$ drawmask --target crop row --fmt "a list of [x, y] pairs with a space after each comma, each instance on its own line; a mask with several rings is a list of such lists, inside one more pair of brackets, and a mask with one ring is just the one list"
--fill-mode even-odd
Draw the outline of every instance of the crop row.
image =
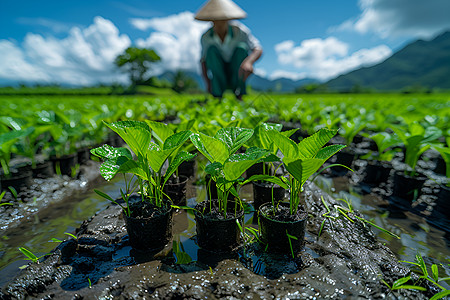
[[340, 128], [339, 134], [348, 146], [364, 137], [377, 145], [367, 158], [383, 161], [390, 161], [399, 147], [405, 152], [405, 161], [410, 167], [409, 172], [413, 175], [419, 156], [431, 147], [440, 152], [447, 167], [447, 178], [449, 173], [450, 115], [450, 103], [448, 95], [340, 95], [288, 96], [270, 96], [261, 94], [243, 102], [227, 99], [219, 100], [191, 96], [151, 97], [86, 96], [70, 97], [53, 96], [23, 97], [12, 96], [2, 99], [2, 114], [0, 118], [0, 157], [4, 177], [8, 177], [11, 172], [11, 157], [25, 157], [35, 166], [38, 158], [59, 157], [71, 154], [82, 148], [91, 148], [102, 143], [110, 137], [111, 131], [103, 123], [121, 120], [148, 120], [161, 121], [213, 136], [220, 128], [233, 127], [253, 128], [266, 121], [288, 124], [299, 129], [300, 135], [310, 135], [322, 128]]

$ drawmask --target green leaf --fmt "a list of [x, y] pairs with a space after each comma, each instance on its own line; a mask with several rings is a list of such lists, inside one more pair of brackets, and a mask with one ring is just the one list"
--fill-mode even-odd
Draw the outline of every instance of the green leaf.
[[157, 140], [159, 145], [162, 147], [162, 146], [168, 137], [173, 135], [174, 131], [173, 130], [169, 128], [169, 126], [163, 123], [147, 120], [145, 122], [147, 123], [152, 130], [152, 136]]
[[192, 134], [192, 132], [188, 130], [189, 131], [185, 131], [179, 132], [171, 136], [167, 137], [167, 138], [164, 143], [163, 148], [164, 150], [171, 149], [179, 147], [185, 142], [187, 141]]
[[316, 155], [321, 149], [324, 145], [330, 141], [332, 137], [334, 137], [338, 130], [334, 130], [323, 128], [311, 136], [304, 139], [297, 145], [299, 158], [312, 158], [316, 156]]
[[432, 264], [431, 269], [432, 269], [432, 273], [434, 281], [437, 282], [439, 281], [439, 275], [438, 266], [436, 264]]
[[63, 233], [75, 239], [76, 241], [77, 239], [77, 237], [73, 234], [71, 233], [65, 232]]
[[8, 186], [8, 188], [12, 194], [15, 200], [16, 199], [17, 199], [18, 194], [16, 190], [13, 186]]
[[441, 299], [449, 295], [450, 295], [450, 290], [445, 290], [443, 291], [442, 291], [436, 294], [432, 297], [431, 296], [430, 300], [434, 300]]
[[208, 164], [205, 168], [205, 172], [213, 177], [218, 177], [222, 176], [223, 172], [223, 166], [221, 163], [217, 162], [215, 162]]
[[224, 175], [227, 180], [233, 181], [237, 179], [242, 176], [242, 175], [246, 170], [265, 156], [269, 154], [269, 151], [264, 149], [259, 149], [258, 151], [254, 150], [250, 152], [231, 155], [225, 162], [223, 166]]
[[[212, 158], [211, 162], [217, 161], [223, 164], [226, 160], [228, 158], [229, 154], [228, 146], [222, 141], [218, 139], [200, 133], [199, 135], [201, 143], [208, 154], [207, 159], [209, 155], [209, 157]], [[200, 149], [198, 150], [202, 152]]]
[[103, 178], [108, 181], [115, 177], [116, 174], [118, 173], [121, 166], [131, 160], [127, 157], [123, 156], [119, 156], [111, 159], [109, 159], [102, 163], [100, 167], [100, 172]]
[[142, 164], [138, 164], [137, 162], [132, 160], [129, 160], [122, 164], [117, 172], [120, 173], [128, 173], [133, 174], [144, 180], [149, 181], [152, 183], [152, 178], [149, 178], [148, 175], [144, 169], [142, 169]]
[[304, 160], [299, 159], [285, 164], [287, 170], [296, 180], [300, 182], [302, 186], [310, 176], [314, 174], [323, 164], [325, 160], [316, 158], [312, 158]]
[[146, 154], [146, 156], [149, 166], [150, 164], [151, 169], [158, 173], [160, 173], [163, 165], [166, 160], [175, 150], [174, 148], [163, 150], [160, 149], [159, 146], [152, 142], [150, 145], [149, 149]]
[[425, 129], [423, 144], [424, 143], [428, 143], [434, 141], [438, 139], [443, 135], [442, 130], [438, 128], [433, 126], [430, 126]]
[[208, 160], [208, 161], [212, 162], [214, 161], [213, 157], [209, 154], [202, 142], [198, 133], [193, 133], [190, 137], [190, 139], [192, 143], [200, 153], [202, 153]]
[[23, 247], [20, 247], [19, 250], [27, 257], [34, 262], [38, 261], [38, 257], [32, 253], [32, 252], [27, 249]]
[[110, 196], [103, 192], [99, 190], [95, 189], [94, 188], [94, 192], [101, 196], [102, 197], [110, 201], [116, 201], [110, 197]]
[[109, 145], [105, 144], [105, 145], [90, 150], [90, 153], [104, 160], [109, 159], [113, 159], [122, 156], [132, 159], [132, 155], [130, 151], [126, 148], [122, 147], [118, 148], [113, 147]]
[[196, 155], [197, 154], [192, 154], [188, 152], [182, 151], [176, 155], [176, 156], [170, 164], [167, 170], [166, 171], [164, 178], [164, 185], [170, 177], [184, 161], [188, 161], [195, 157]]
[[35, 127], [30, 127], [24, 130], [14, 130], [1, 134], [0, 135], [0, 152], [6, 152], [4, 153], [10, 152], [10, 149], [13, 144], [19, 139], [25, 137], [33, 132], [34, 128]]
[[404, 284], [410, 280], [411, 279], [410, 276], [405, 276], [407, 277], [403, 277], [398, 279], [393, 283], [392, 287], [393, 289]]
[[278, 177], [269, 175], [253, 175], [242, 183], [242, 185], [244, 185], [250, 182], [257, 181], [264, 181], [273, 183], [278, 185], [285, 189], [289, 189], [289, 187], [283, 180]]
[[318, 151], [314, 158], [322, 159], [326, 161], [327, 160], [336, 153], [346, 147], [346, 145], [332, 145], [323, 148]]
[[427, 291], [427, 289], [423, 287], [419, 286], [411, 285], [403, 285], [396, 287], [392, 287], [392, 290], [405, 289], [411, 289], [423, 291]]
[[378, 132], [380, 133], [373, 134], [369, 136], [368, 137], [374, 141], [376, 143], [378, 150], [379, 153], [383, 153], [386, 149], [397, 144], [398, 144], [399, 141], [395, 138], [395, 136], [390, 134], [386, 132]]
[[104, 124], [119, 135], [137, 156], [139, 154], [144, 155], [148, 148], [151, 141], [151, 133], [150, 128], [145, 122], [135, 121], [120, 121], [112, 123], [108, 123], [104, 121]]
[[274, 130], [268, 130], [267, 134], [271, 140], [280, 150], [284, 156], [284, 159], [290, 160], [294, 160], [298, 158], [298, 155], [297, 146], [294, 141], [293, 141], [279, 132]]
[[416, 261], [418, 262], [419, 266], [422, 271], [424, 276], [426, 277], [424, 278], [428, 277], [428, 272], [427, 270], [425, 261], [424, 261], [422, 256], [418, 253], [416, 255]]
[[214, 138], [220, 140], [226, 144], [229, 150], [229, 154], [233, 154], [242, 147], [247, 140], [253, 135], [253, 129], [240, 128], [236, 127], [229, 127], [220, 129], [215, 135]]

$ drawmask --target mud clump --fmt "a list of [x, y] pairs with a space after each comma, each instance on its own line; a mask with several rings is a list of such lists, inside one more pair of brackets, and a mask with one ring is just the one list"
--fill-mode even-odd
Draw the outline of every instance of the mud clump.
[[[310, 215], [308, 220], [305, 250], [293, 259], [288, 257], [265, 257], [257, 244], [250, 245], [237, 255], [216, 260], [213, 264], [201, 259], [200, 252], [197, 261], [178, 264], [173, 260], [172, 245], [157, 253], [143, 253], [134, 251], [130, 248], [120, 207], [110, 206], [82, 224], [76, 233], [78, 238], [63, 242], [44, 260], [37, 264], [31, 264], [0, 291], [0, 299], [24, 299], [28, 298], [51, 299], [173, 299], [223, 299], [284, 299], [327, 298], [332, 299], [353, 298], [382, 299], [388, 297], [389, 289], [381, 282], [380, 277], [390, 284], [399, 278], [407, 275], [411, 271], [400, 263], [390, 249], [378, 242], [373, 232], [353, 215], [349, 214], [351, 221], [345, 218], [338, 218], [331, 223], [327, 221], [319, 238], [317, 235], [327, 210], [322, 203], [321, 196], [330, 206], [337, 204], [335, 200], [310, 183], [306, 183], [303, 204]], [[395, 292], [397, 296], [414, 299], [428, 299], [427, 295], [415, 290], [401, 290]], [[175, 214], [175, 224], [179, 216]]]

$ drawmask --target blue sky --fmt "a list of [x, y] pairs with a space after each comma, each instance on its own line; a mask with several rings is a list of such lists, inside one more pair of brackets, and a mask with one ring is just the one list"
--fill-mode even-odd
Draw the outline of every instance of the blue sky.
[[[190, 0], [154, 1], [148, 0], [110, 1], [98, 0], [32, 1], [2, 0], [0, 12], [0, 85], [23, 83], [53, 83], [87, 85], [99, 83], [126, 82], [126, 77], [113, 66], [113, 59], [130, 45], [154, 48], [160, 55], [163, 61], [153, 69], [154, 73], [170, 70], [184, 69], [199, 71], [200, 35], [209, 26], [208, 22], [193, 21], [193, 15], [203, 4], [205, 0]], [[263, 56], [255, 66], [255, 73], [269, 78], [286, 77], [297, 79], [308, 77], [326, 80], [360, 67], [375, 64], [382, 61], [409, 42], [419, 38], [429, 39], [446, 30], [450, 30], [450, 0], [350, 0], [338, 1], [324, 0], [308, 1], [282, 0], [274, 1], [236, 0], [235, 2], [248, 13], [248, 17], [242, 21], [260, 41], [264, 50]]]

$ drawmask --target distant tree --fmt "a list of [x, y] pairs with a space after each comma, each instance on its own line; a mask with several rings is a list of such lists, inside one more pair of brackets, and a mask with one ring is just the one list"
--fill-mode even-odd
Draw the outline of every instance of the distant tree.
[[303, 85], [295, 89], [295, 93], [303, 93], [301, 94], [308, 93], [308, 94], [315, 93], [326, 92], [327, 90], [326, 86], [321, 84], [316, 83], [313, 83], [309, 84]]
[[199, 89], [198, 83], [192, 78], [186, 74], [187, 73], [181, 70], [177, 70], [179, 71], [176, 71], [173, 77], [172, 88], [175, 92], [179, 93], [191, 91], [195, 91]]
[[117, 56], [115, 60], [115, 64], [120, 68], [129, 74], [130, 79], [132, 86], [137, 86], [135, 85], [143, 83], [149, 78], [145, 78], [146, 74], [150, 68], [152, 63], [160, 61], [161, 59], [157, 53], [151, 49], [132, 47], [128, 47], [124, 53]]

